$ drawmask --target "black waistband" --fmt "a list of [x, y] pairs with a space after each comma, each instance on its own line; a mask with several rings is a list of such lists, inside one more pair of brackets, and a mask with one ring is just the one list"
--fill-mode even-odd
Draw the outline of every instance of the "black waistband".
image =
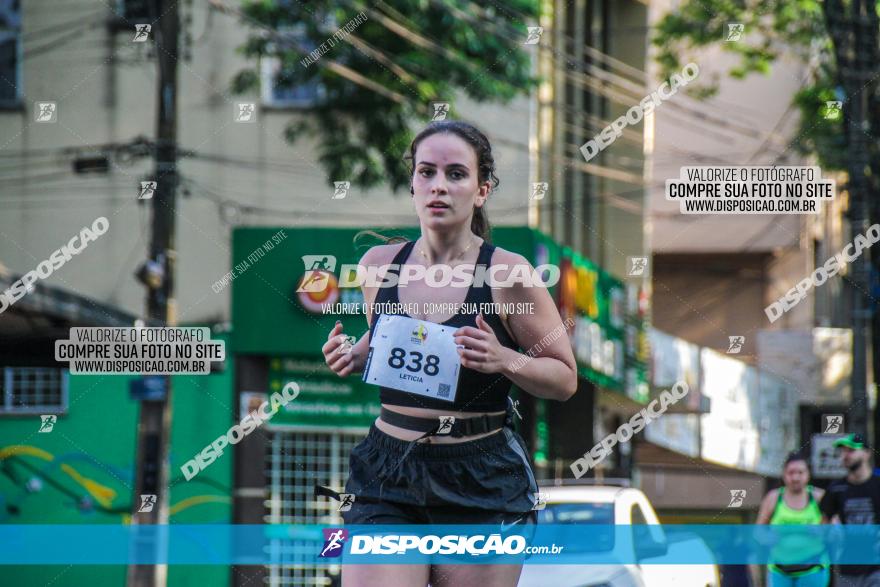
[[809, 563], [805, 564], [774, 564], [775, 567], [782, 572], [788, 574], [801, 573], [818, 568], [824, 568], [824, 565], [816, 563]]
[[444, 416], [432, 418], [416, 417], [395, 412], [382, 407], [380, 414], [380, 419], [388, 424], [409, 430], [426, 433], [430, 432], [434, 435], [446, 435], [454, 437], [468, 436], [485, 433], [497, 430], [504, 426], [508, 416], [508, 414], [486, 415], [464, 418], [453, 418], [451, 422], [443, 419], [451, 417]]
[[458, 460], [490, 454], [505, 450], [508, 445], [508, 440], [502, 429], [495, 433], [476, 439], [452, 443], [424, 443], [399, 439], [379, 429], [374, 422], [364, 440], [377, 450], [390, 456], [392, 460], [400, 460], [404, 454], [409, 451], [415, 458], [433, 461]]

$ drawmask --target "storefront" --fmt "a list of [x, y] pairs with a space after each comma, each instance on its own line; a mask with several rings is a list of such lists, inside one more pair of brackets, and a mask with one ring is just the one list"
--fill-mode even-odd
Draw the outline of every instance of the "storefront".
[[[563, 404], [553, 403], [549, 409], [553, 442], [554, 466], [548, 472], [551, 477], [571, 477], [569, 465], [642, 408], [649, 397], [647, 370], [649, 347], [646, 335], [648, 308], [647, 294], [637, 282], [624, 283], [573, 251], [565, 247], [560, 253], [561, 279], [556, 298], [563, 320], [570, 320], [574, 323], [569, 335], [578, 365], [580, 385], [577, 395]], [[631, 445], [625, 443], [587, 475], [630, 478], [632, 472]]]
[[797, 447], [796, 407], [797, 393], [790, 383], [729, 356], [652, 329], [650, 335], [653, 356], [652, 375], [655, 391], [671, 387], [677, 380], [686, 382], [690, 391], [682, 403], [645, 427], [644, 442], [637, 444], [637, 461], [636, 480], [654, 505], [662, 522], [685, 523], [747, 523], [753, 520], [765, 491], [766, 478], [779, 476], [786, 453]]
[[[359, 288], [338, 288], [338, 271], [320, 291], [297, 291], [307, 273], [304, 257], [316, 257], [331, 272], [344, 264], [356, 264], [364, 250], [352, 246], [356, 230], [344, 229], [238, 228], [233, 233], [232, 318], [242, 329], [236, 332], [234, 351], [238, 374], [236, 388], [242, 411], [268, 393], [279, 391], [291, 380], [299, 386], [300, 394], [264, 425], [265, 435], [254, 435], [237, 447], [235, 474], [235, 523], [255, 523], [340, 525], [342, 521], [335, 501], [314, 496], [314, 485], [323, 485], [341, 491], [348, 476], [348, 460], [352, 447], [361, 440], [380, 409], [376, 391], [356, 376], [340, 379], [325, 364], [320, 350], [337, 318], [343, 322], [345, 332], [359, 337], [367, 328], [364, 314], [340, 315], [323, 313], [322, 304], [363, 302]], [[296, 564], [296, 547], [285, 555], [295, 564], [242, 568], [237, 576], [275, 586], [294, 585], [339, 585], [339, 567]], [[268, 249], [264, 248], [281, 229], [287, 237]]]

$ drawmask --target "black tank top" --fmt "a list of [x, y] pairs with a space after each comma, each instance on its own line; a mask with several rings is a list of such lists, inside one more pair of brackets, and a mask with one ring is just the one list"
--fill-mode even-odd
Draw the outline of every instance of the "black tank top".
[[[380, 400], [382, 404], [468, 412], [494, 412], [506, 410], [509, 391], [512, 384], [511, 380], [498, 373], [487, 374], [461, 366], [455, 402], [450, 402], [423, 396], [417, 396], [408, 392], [380, 386]], [[516, 350], [520, 348], [505, 328], [499, 316], [495, 313], [484, 312], [483, 317], [493, 330], [496, 337], [503, 346]], [[464, 302], [468, 304], [489, 304], [493, 303], [491, 289], [485, 281], [479, 288], [473, 284], [469, 288]], [[396, 283], [393, 287], [379, 287], [374, 303], [400, 304]], [[476, 328], [476, 314], [458, 313], [441, 324], [456, 327], [471, 326]], [[495, 246], [484, 241], [480, 248], [477, 264], [489, 267]], [[409, 241], [399, 251], [392, 262], [396, 266], [403, 267], [413, 248], [416, 241]], [[373, 315], [370, 331], [370, 338], [378, 321], [379, 315]], [[399, 270], [389, 269], [389, 273], [393, 273], [399, 276]]]

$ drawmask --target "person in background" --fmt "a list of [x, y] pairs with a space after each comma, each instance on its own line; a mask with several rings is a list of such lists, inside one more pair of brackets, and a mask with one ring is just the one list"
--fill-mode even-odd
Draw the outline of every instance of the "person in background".
[[[799, 453], [790, 453], [783, 466], [783, 487], [769, 491], [761, 503], [756, 523], [763, 525], [785, 525], [822, 524], [822, 518], [819, 503], [825, 494], [824, 490], [809, 485], [810, 475], [806, 457]], [[768, 587], [827, 587], [830, 575], [830, 567], [828, 562], [822, 563], [807, 562], [800, 564], [784, 564], [776, 563], [768, 565]], [[774, 550], [788, 553], [795, 552], [804, 555], [804, 560], [815, 559], [826, 551], [823, 544], [809, 537], [787, 536]]]
[[[832, 482], [820, 503], [823, 523], [828, 524], [837, 518], [841, 524], [874, 525], [880, 523], [880, 478], [874, 476], [871, 464], [871, 454], [865, 439], [859, 434], [851, 434], [835, 441], [833, 445], [841, 450], [841, 459], [848, 472], [846, 478]], [[834, 574], [836, 587], [880, 587], [880, 565], [871, 564], [840, 565]]]

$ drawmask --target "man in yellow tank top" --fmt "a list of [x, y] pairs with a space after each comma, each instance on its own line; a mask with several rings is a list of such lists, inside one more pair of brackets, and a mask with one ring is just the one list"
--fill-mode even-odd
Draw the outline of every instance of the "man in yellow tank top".
[[[821, 524], [823, 517], [818, 505], [824, 494], [823, 490], [809, 485], [810, 474], [806, 458], [798, 453], [791, 453], [785, 461], [783, 473], [784, 486], [769, 492], [762, 502], [756, 524], [785, 525]], [[827, 587], [830, 575], [829, 565], [806, 562], [802, 564], [768, 564], [768, 587]], [[788, 536], [773, 549], [778, 552], [803, 554], [805, 560], [814, 559], [825, 550], [820, 539], [812, 540], [808, 537]]]

